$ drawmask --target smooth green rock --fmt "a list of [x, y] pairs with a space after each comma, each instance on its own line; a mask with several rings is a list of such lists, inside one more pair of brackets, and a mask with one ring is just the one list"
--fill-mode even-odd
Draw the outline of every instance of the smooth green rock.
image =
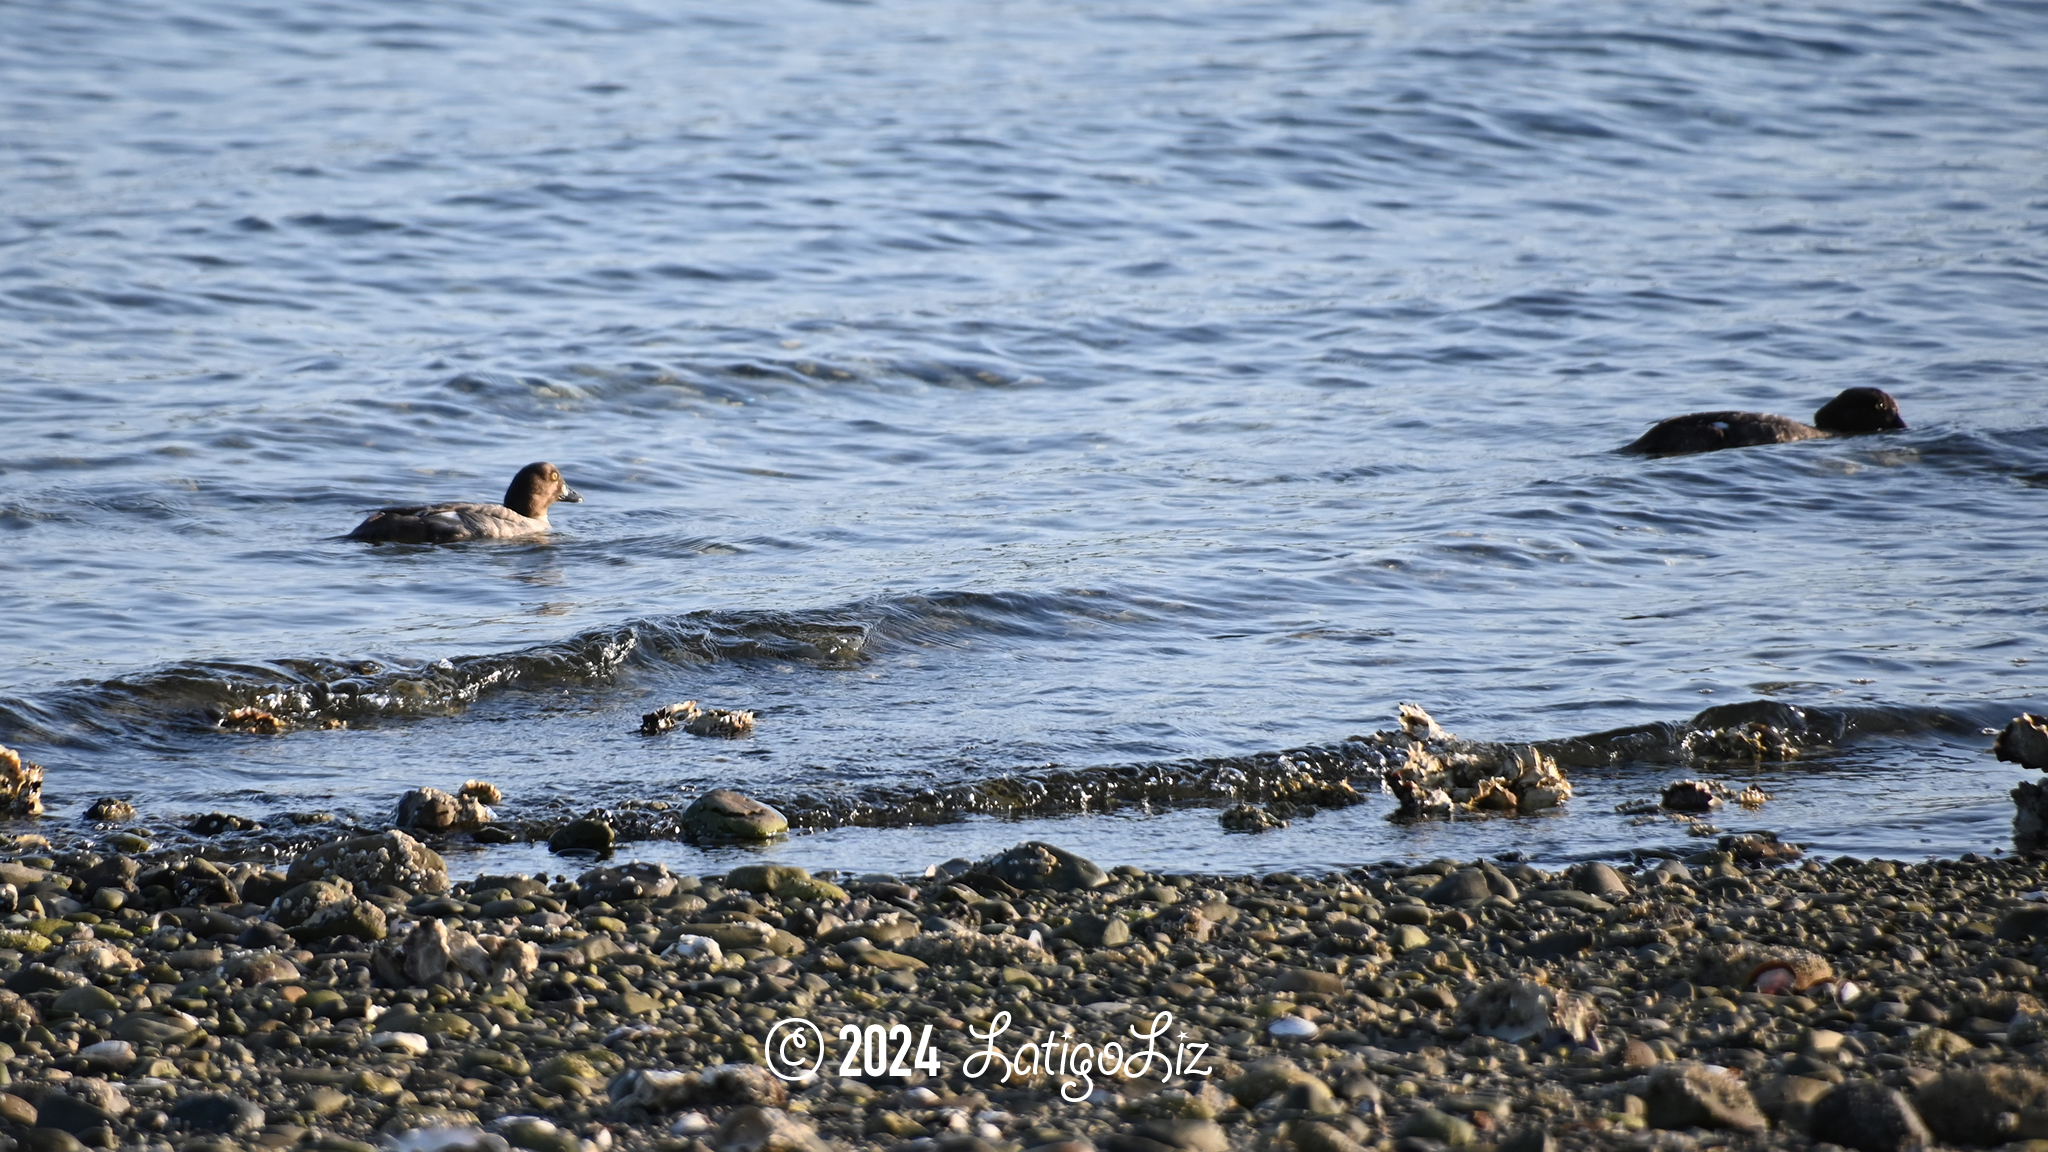
[[56, 1016], [80, 1016], [99, 1011], [117, 1011], [123, 1007], [123, 1002], [105, 989], [92, 985], [81, 985], [59, 994], [51, 1003], [51, 1015]]
[[757, 842], [769, 840], [787, 833], [789, 824], [783, 814], [772, 807], [730, 789], [717, 789], [698, 797], [681, 814], [679, 821], [686, 835], [701, 842]]

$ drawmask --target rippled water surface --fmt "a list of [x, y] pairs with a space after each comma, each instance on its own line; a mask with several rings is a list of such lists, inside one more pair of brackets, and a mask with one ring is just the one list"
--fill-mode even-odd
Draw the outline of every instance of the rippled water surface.
[[[491, 778], [529, 818], [731, 785], [811, 815], [779, 855], [821, 865], [910, 867], [1040, 834], [1113, 861], [1235, 869], [1518, 850], [1557, 859], [1688, 839], [1612, 812], [1679, 772], [1656, 757], [1587, 768], [1565, 813], [1403, 829], [1383, 796], [1258, 837], [1220, 833], [1214, 794], [1179, 786], [1199, 759], [1253, 774], [1276, 753], [1390, 726], [1396, 701], [1418, 700], [1463, 736], [1528, 741], [1687, 718], [1708, 705], [1760, 698], [1863, 717], [1848, 740], [1762, 774], [1776, 801], [1721, 822], [1857, 854], [1957, 853], [2006, 845], [2012, 766], [1992, 763], [1980, 729], [2043, 701], [2042, 509], [2048, 450], [2048, 3], [1882, 3], [1742, 7], [1628, 0], [1128, 5], [777, 2], [727, 4], [80, 2], [10, 9], [0, 42], [0, 739], [47, 765], [59, 820], [100, 794], [131, 795], [159, 829], [194, 811], [323, 808], [371, 821], [407, 786]], [[584, 494], [544, 541], [374, 548], [340, 536], [381, 503], [496, 498], [519, 465], [545, 458]], [[1649, 461], [1612, 452], [1663, 415], [1738, 407], [1805, 417], [1842, 387], [1893, 391], [1910, 431]], [[759, 733], [738, 742], [636, 735], [639, 713], [683, 697], [759, 710]], [[1005, 777], [1067, 782], [1028, 811], [920, 804]], [[284, 737], [223, 735], [210, 717], [256, 703], [301, 723]], [[1093, 779], [1165, 780], [1118, 794]]]

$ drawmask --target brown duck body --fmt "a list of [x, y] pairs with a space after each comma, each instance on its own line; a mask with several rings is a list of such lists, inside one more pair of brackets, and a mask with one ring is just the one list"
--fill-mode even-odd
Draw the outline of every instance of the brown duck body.
[[1816, 413], [1814, 425], [1771, 414], [1736, 411], [1697, 413], [1663, 420], [1621, 451], [1647, 455], [1675, 455], [1903, 429], [1907, 427], [1892, 396], [1876, 388], [1861, 387], [1845, 390]]
[[547, 510], [555, 502], [581, 502], [582, 497], [568, 486], [552, 463], [538, 462], [524, 467], [513, 479], [503, 504], [455, 503], [385, 508], [372, 513], [346, 537], [371, 542], [434, 544], [480, 539], [512, 539], [544, 534], [550, 529]]

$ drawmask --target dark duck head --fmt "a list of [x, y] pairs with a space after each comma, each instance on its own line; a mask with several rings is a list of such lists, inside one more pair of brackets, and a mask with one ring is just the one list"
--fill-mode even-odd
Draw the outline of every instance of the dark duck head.
[[1814, 418], [1814, 425], [1821, 430], [1836, 435], [1855, 435], [1905, 429], [1909, 426], [1902, 419], [1896, 399], [1883, 390], [1872, 387], [1855, 387], [1845, 390], [1817, 411]]
[[503, 503], [507, 508], [529, 518], [542, 518], [554, 502], [582, 503], [582, 496], [567, 485], [557, 468], [549, 462], [537, 462], [525, 466], [516, 474], [508, 488]]

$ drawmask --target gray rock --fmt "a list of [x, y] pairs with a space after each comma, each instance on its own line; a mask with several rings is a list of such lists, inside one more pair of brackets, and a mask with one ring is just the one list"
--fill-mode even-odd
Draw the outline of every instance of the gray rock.
[[312, 942], [329, 940], [345, 936], [352, 936], [365, 941], [382, 940], [387, 934], [387, 917], [381, 908], [369, 902], [352, 898], [343, 902], [322, 907], [293, 929], [293, 935], [301, 941]]
[[1439, 1141], [1452, 1147], [1463, 1147], [1476, 1142], [1476, 1131], [1471, 1122], [1448, 1114], [1432, 1107], [1423, 1107], [1410, 1115], [1397, 1132], [1398, 1137], [1414, 1137]]
[[323, 908], [348, 902], [353, 899], [353, 894], [347, 886], [323, 880], [314, 880], [296, 886], [274, 899], [266, 913], [266, 919], [288, 930], [300, 925]]
[[581, 1142], [573, 1132], [567, 1131], [544, 1119], [522, 1116], [499, 1121], [501, 1133], [511, 1146], [535, 1152], [581, 1152]]
[[116, 1019], [110, 1030], [115, 1038], [138, 1044], [151, 1044], [162, 1046], [183, 1042], [200, 1031], [197, 1021], [180, 1013], [168, 1015], [148, 1012], [130, 1012]]
[[824, 1147], [810, 1126], [780, 1110], [748, 1105], [735, 1110], [718, 1129], [711, 1143], [720, 1152], [822, 1152]]
[[1614, 905], [1592, 894], [1574, 889], [1536, 891], [1530, 895], [1539, 903], [1555, 907], [1569, 908], [1577, 911], [1604, 914], [1614, 910]]
[[[627, 900], [659, 899], [671, 895], [678, 887], [677, 879], [664, 864], [635, 862], [612, 867], [594, 869], [579, 877], [580, 897], [583, 903], [607, 902], [617, 904]], [[772, 891], [772, 886], [762, 890]]]
[[352, 838], [321, 846], [293, 860], [287, 878], [295, 883], [332, 878], [373, 889], [387, 885], [418, 894], [436, 894], [448, 890], [447, 866], [440, 856], [405, 832], [395, 830], [378, 835]]
[[2015, 804], [2014, 835], [2015, 848], [2022, 853], [2040, 853], [2048, 849], [2048, 786], [2030, 781], [2022, 781], [2011, 790], [2010, 795]]
[[1697, 1062], [1662, 1066], [1651, 1073], [1645, 1100], [1647, 1122], [1653, 1127], [1666, 1129], [1707, 1128], [1762, 1133], [1768, 1125], [1747, 1088], [1732, 1075], [1711, 1070]]
[[1442, 905], [1452, 905], [1486, 899], [1493, 891], [1485, 874], [1479, 870], [1467, 868], [1455, 871], [1447, 875], [1424, 893], [1424, 898], [1431, 903]]
[[1922, 1118], [1902, 1093], [1874, 1080], [1852, 1080], [1839, 1085], [1813, 1105], [1807, 1132], [1815, 1141], [1832, 1143], [1863, 1152], [1918, 1152], [1932, 1143], [1932, 1136]]
[[242, 883], [242, 897], [247, 902], [262, 905], [269, 904], [295, 886], [283, 873], [267, 870], [258, 870], [249, 875]]
[[681, 813], [680, 822], [686, 835], [701, 842], [755, 842], [769, 840], [787, 833], [788, 823], [784, 815], [772, 807], [730, 789], [715, 789], [697, 798]]
[[1335, 973], [1303, 968], [1285, 968], [1275, 986], [1278, 991], [1329, 996], [1341, 995], [1344, 991], [1343, 979]]
[[2048, 1138], [2048, 1076], [2024, 1068], [1992, 1066], [1948, 1072], [1921, 1088], [1914, 1098], [1923, 1120], [1944, 1143], [1993, 1146], [2019, 1140]]
[[266, 1122], [263, 1110], [253, 1103], [239, 1097], [218, 1093], [204, 1093], [182, 1097], [168, 1111], [169, 1117], [189, 1131], [218, 1133], [233, 1136], [245, 1136], [255, 1133]]
[[1555, 1152], [1556, 1142], [1546, 1127], [1539, 1124], [1522, 1128], [1499, 1144], [1499, 1152]]
[[124, 1003], [111, 993], [95, 985], [81, 985], [61, 993], [50, 1003], [50, 1015], [54, 1018], [88, 1015], [98, 1011], [118, 1011]]
[[1128, 923], [1120, 917], [1112, 916], [1083, 915], [1075, 917], [1059, 934], [1085, 947], [1094, 948], [1117, 947], [1129, 942], [1131, 935]]
[[1997, 927], [1998, 936], [2002, 939], [2018, 941], [2028, 941], [2048, 936], [2048, 904], [2031, 904], [2008, 911], [1999, 921]]
[[84, 1147], [74, 1135], [61, 1129], [52, 1127], [35, 1127], [28, 1131], [23, 1142], [24, 1152], [84, 1152]]
[[[1228, 1152], [1229, 1141], [1222, 1128], [1212, 1120], [1196, 1119], [1158, 1119], [1139, 1124], [1132, 1133], [1144, 1140], [1187, 1152]], [[1115, 1148], [1115, 1138], [1111, 1137], [1111, 1147]]]
[[549, 837], [548, 846], [553, 853], [586, 852], [604, 853], [611, 850], [615, 842], [615, 832], [613, 826], [604, 820], [593, 817], [584, 817], [571, 821]]
[[431, 787], [408, 790], [400, 799], [393, 821], [396, 826], [405, 830], [434, 833], [461, 830], [474, 830], [490, 823], [493, 818], [491, 810], [476, 798], [468, 795], [456, 796]]
[[1805, 1133], [1809, 1127], [1813, 1105], [1834, 1086], [1823, 1079], [1792, 1075], [1778, 1075], [1760, 1082], [1756, 1095], [1759, 1105], [1768, 1117], [1782, 1129]]
[[1489, 862], [1481, 861], [1478, 867], [1486, 879], [1489, 889], [1492, 893], [1510, 901], [1518, 901], [1521, 897], [1518, 885], [1498, 868]]
[[1628, 883], [1614, 868], [1603, 862], [1596, 861], [1581, 865], [1574, 871], [1573, 886], [1578, 890], [1609, 900], [1625, 898], [1631, 893]]
[[1043, 842], [1031, 841], [1019, 845], [996, 855], [983, 865], [983, 870], [1019, 889], [1067, 892], [1096, 888], [1108, 883], [1107, 873], [1091, 861]]
[[107, 1111], [85, 1100], [59, 1092], [52, 1092], [44, 1096], [37, 1109], [37, 1124], [42, 1127], [58, 1129], [76, 1135], [94, 1127], [111, 1124], [116, 1118]]
[[254, 985], [271, 982], [298, 980], [301, 974], [296, 964], [278, 951], [266, 949], [244, 953], [229, 961], [225, 967], [225, 974], [248, 985]]

